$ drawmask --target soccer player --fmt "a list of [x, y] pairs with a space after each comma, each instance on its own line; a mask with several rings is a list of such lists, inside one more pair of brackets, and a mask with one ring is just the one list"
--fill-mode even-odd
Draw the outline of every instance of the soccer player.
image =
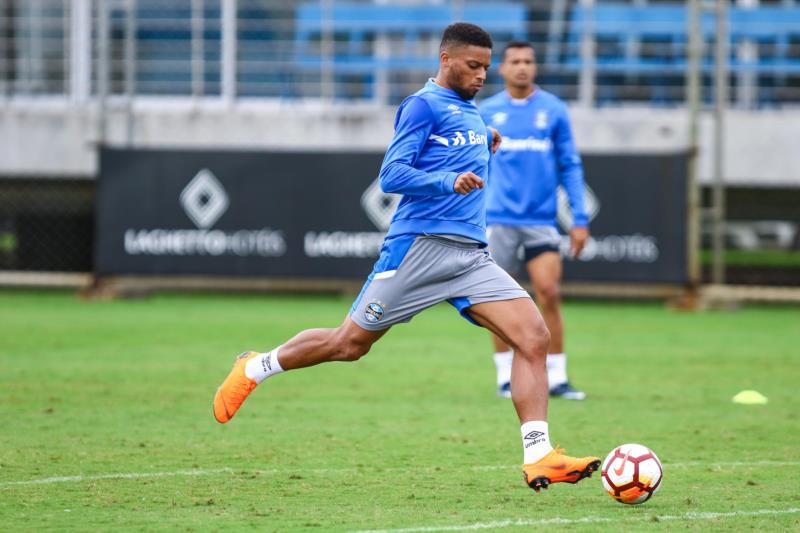
[[[566, 105], [554, 95], [541, 89], [534, 83], [537, 68], [534, 50], [530, 43], [514, 41], [505, 46], [499, 71], [505, 82], [505, 90], [485, 100], [480, 108], [484, 120], [502, 134], [504, 140], [491, 164], [489, 185], [487, 189], [487, 214], [489, 249], [496, 262], [513, 275], [521, 270], [523, 259], [551, 339], [546, 362], [550, 395], [571, 400], [584, 400], [587, 394], [573, 388], [567, 377], [560, 292], [562, 269], [559, 234], [556, 228], [557, 188], [560, 183], [567, 193], [573, 216], [573, 225], [570, 231], [571, 252], [574, 257], [580, 254], [589, 235], [583, 195], [584, 186], [582, 163], [573, 141]], [[493, 335], [498, 392], [500, 396], [513, 397], [513, 384], [511, 379], [513, 347], [501, 336]]]
[[513, 403], [520, 419], [526, 481], [535, 491], [557, 482], [574, 483], [590, 475], [601, 465], [597, 457], [572, 458], [551, 447], [547, 419], [548, 392], [545, 359], [550, 333], [529, 295], [486, 252], [484, 183], [492, 147], [500, 141], [483, 122], [472, 99], [484, 84], [490, 63], [492, 42], [489, 34], [474, 24], [458, 23], [447, 27], [441, 40], [438, 75], [400, 105], [395, 119], [395, 134], [385, 156], [379, 176], [383, 191], [403, 194], [376, 264], [344, 322], [338, 328], [305, 330], [268, 353], [246, 352], [240, 355], [213, 399], [214, 417], [221, 423], [229, 422], [251, 392], [266, 379], [279, 373], [332, 361], [357, 361], [395, 324], [407, 322], [419, 312], [446, 299], [469, 321], [487, 328], [514, 348], [511, 378]]

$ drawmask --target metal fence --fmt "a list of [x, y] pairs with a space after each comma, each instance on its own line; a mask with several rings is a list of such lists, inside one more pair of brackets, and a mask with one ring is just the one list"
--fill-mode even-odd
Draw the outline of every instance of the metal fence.
[[88, 272], [92, 270], [94, 222], [94, 183], [88, 180], [66, 179], [55, 179], [43, 177], [30, 177], [26, 178], [0, 179], [0, 271], [49, 272]]
[[[264, 0], [0, 0], [0, 94], [9, 96], [67, 96], [77, 101], [112, 95], [145, 95], [225, 98], [316, 98], [375, 101], [394, 105], [434, 71], [440, 29], [454, 20], [471, 20], [488, 28], [497, 41], [496, 54], [509, 39], [528, 39], [537, 48], [541, 82], [563, 98], [587, 105], [615, 105], [634, 102], [660, 106], [679, 106], [686, 100], [687, 10], [685, 2], [577, 0], [501, 0], [481, 3], [469, 1]], [[795, 0], [736, 0], [729, 9], [730, 101], [743, 109], [800, 104], [800, 4]], [[707, 13], [702, 21], [704, 99], [712, 102], [713, 52], [716, 30], [713, 13]], [[488, 92], [499, 87], [499, 78], [493, 75]]]
[[[533, 42], [539, 63], [539, 83], [560, 97], [588, 108], [604, 106], [685, 107], [690, 97], [690, 26], [686, 2], [650, 0], [501, 0], [490, 2], [431, 0], [0, 0], [0, 107], [10, 102], [26, 102], [36, 106], [51, 100], [81, 104], [166, 98], [199, 103], [241, 100], [320, 100], [332, 103], [348, 101], [395, 105], [435, 71], [440, 30], [453, 20], [469, 20], [485, 26], [495, 37], [495, 65], [503, 45], [514, 38]], [[723, 43], [728, 71], [723, 96], [726, 104], [748, 110], [800, 105], [800, 3], [796, 0], [737, 0], [727, 4], [726, 39], [719, 44], [714, 2], [697, 0], [706, 7], [698, 25], [697, 89], [700, 108], [715, 102], [715, 48]], [[698, 202], [707, 208], [697, 222], [700, 274], [705, 281], [714, 278], [712, 244], [717, 246], [717, 263], [729, 283], [800, 285], [800, 189], [728, 188], [728, 198], [713, 195], [709, 188]], [[0, 270], [51, 271], [91, 271], [93, 184], [90, 180], [14, 179], [0, 179]], [[493, 73], [483, 94], [492, 94], [501, 88], [500, 77]]]

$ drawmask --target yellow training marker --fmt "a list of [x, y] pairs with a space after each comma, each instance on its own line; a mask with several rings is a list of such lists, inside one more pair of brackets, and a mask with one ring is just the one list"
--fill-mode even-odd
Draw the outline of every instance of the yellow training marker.
[[734, 403], [750, 405], [762, 405], [768, 403], [768, 398], [758, 392], [754, 390], [744, 390], [734, 396], [732, 400]]

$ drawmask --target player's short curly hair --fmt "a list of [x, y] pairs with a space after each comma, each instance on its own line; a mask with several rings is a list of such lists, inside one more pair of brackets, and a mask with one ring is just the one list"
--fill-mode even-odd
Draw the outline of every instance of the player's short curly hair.
[[444, 30], [440, 46], [440, 52], [455, 45], [472, 45], [491, 49], [494, 45], [490, 34], [479, 26], [470, 23], [458, 22], [450, 25]]

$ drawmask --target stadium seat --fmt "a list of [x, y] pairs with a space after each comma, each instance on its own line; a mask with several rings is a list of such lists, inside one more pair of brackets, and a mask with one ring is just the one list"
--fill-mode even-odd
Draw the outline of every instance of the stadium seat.
[[[329, 30], [334, 37], [332, 64], [336, 76], [363, 76], [362, 80], [371, 83], [376, 72], [401, 73], [412, 71], [430, 71], [436, 67], [436, 48], [442, 29], [455, 20], [466, 20], [482, 26], [499, 41], [526, 38], [526, 8], [520, 4], [508, 2], [485, 4], [467, 3], [460, 12], [452, 5], [399, 5], [367, 4], [351, 2], [335, 2], [327, 14], [318, 1], [300, 6], [297, 12], [295, 46], [295, 65], [307, 71], [320, 72], [323, 60], [320, 45], [322, 33]], [[384, 57], [376, 53], [375, 42], [378, 36], [388, 37], [391, 43], [391, 52]]]
[[[596, 67], [598, 76], [634, 76], [662, 83], [663, 75], [684, 75], [687, 66], [686, 49], [688, 40], [687, 13], [686, 4], [640, 6], [618, 3], [601, 3], [589, 9], [577, 5], [571, 13], [564, 65], [566, 70], [577, 71], [581, 68], [580, 45], [584, 31], [590, 29], [594, 31], [597, 43]], [[732, 8], [729, 13], [729, 28], [731, 39], [730, 69], [732, 73], [753, 72], [759, 75], [779, 75], [800, 74], [800, 54], [794, 53], [795, 43], [800, 42], [800, 7], [770, 7], [752, 9]], [[704, 12], [701, 19], [701, 33], [707, 45], [702, 64], [704, 71], [711, 75], [713, 68], [713, 50], [711, 46], [717, 31], [714, 13]], [[759, 51], [754, 58], [748, 60], [740, 59], [736, 53], [737, 44], [748, 41], [754, 43]]]

